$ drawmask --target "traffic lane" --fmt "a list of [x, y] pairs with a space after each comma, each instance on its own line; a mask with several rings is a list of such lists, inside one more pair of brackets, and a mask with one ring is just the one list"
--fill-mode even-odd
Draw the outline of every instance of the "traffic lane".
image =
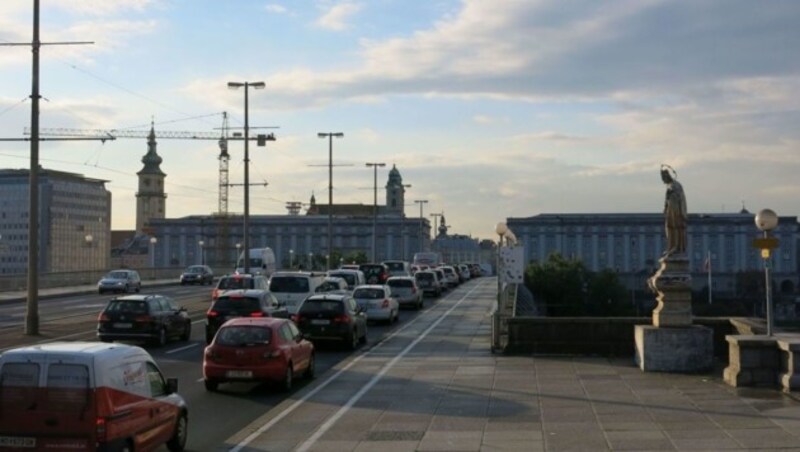
[[[69, 295], [39, 301], [39, 307], [38, 311], [40, 322], [44, 322], [72, 318], [99, 313], [110, 299], [117, 297], [132, 294], [95, 294]], [[158, 294], [168, 296], [175, 299], [179, 304], [200, 301], [210, 301], [210, 291], [207, 287], [202, 289], [195, 286], [162, 286], [164, 287], [143, 288], [140, 294]], [[3, 303], [0, 313], [0, 330], [23, 326], [27, 311], [27, 303], [18, 301]]]
[[[312, 382], [305, 379], [297, 379], [293, 390], [288, 393], [281, 392], [274, 384], [240, 383], [222, 384], [216, 393], [207, 392], [202, 382], [202, 367], [205, 327], [204, 321], [197, 321], [193, 324], [192, 339], [189, 343], [176, 343], [162, 349], [147, 348], [156, 360], [165, 376], [179, 378], [179, 393], [186, 399], [189, 409], [189, 437], [187, 445], [188, 450], [210, 450], [224, 445], [226, 440], [246, 427], [256, 419]], [[402, 309], [400, 313], [400, 321], [391, 325], [377, 323], [368, 325], [368, 343], [354, 351], [345, 350], [342, 345], [334, 342], [315, 344], [317, 379], [349, 357], [363, 353], [382, 341], [397, 329], [437, 303], [435, 299], [426, 299], [425, 308], [421, 311]]]

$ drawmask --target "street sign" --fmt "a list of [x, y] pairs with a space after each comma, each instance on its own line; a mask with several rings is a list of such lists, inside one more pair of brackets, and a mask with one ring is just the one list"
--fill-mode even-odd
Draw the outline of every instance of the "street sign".
[[769, 259], [770, 255], [770, 249], [766, 248], [762, 248], [761, 251], [761, 257], [764, 259]]
[[779, 244], [779, 240], [774, 237], [767, 237], [763, 238], [759, 238], [753, 239], [752, 246], [759, 249], [771, 249], [778, 248]]

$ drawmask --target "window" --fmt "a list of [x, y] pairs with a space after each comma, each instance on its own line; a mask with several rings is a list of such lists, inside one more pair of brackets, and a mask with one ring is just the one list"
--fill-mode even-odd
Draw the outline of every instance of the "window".
[[148, 380], [150, 387], [152, 396], [157, 397], [167, 395], [166, 387], [166, 383], [163, 377], [157, 367], [152, 363], [147, 362], [147, 368]]

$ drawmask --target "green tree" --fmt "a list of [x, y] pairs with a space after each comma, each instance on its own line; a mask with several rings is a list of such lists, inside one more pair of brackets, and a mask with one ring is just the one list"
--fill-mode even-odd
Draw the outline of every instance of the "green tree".
[[605, 269], [590, 275], [588, 286], [587, 314], [593, 316], [630, 316], [635, 314], [635, 306], [633, 306], [629, 292], [620, 281], [618, 274], [610, 269]]
[[365, 251], [358, 251], [356, 252], [352, 252], [344, 256], [343, 264], [363, 264], [369, 262], [369, 259]]
[[525, 272], [525, 284], [535, 298], [542, 301], [546, 306], [546, 312], [552, 316], [578, 316], [585, 315], [585, 304], [586, 296], [585, 291], [588, 281], [588, 276], [585, 266], [579, 259], [566, 259], [558, 253], [552, 253], [544, 262], [529, 264]]

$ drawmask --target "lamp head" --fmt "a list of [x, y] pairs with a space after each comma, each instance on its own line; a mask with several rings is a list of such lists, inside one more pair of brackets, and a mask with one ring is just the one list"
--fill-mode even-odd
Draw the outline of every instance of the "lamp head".
[[150, 240], [149, 240], [151, 244], [153, 244], [157, 243], [157, 240], [159, 240], [155, 237], [150, 237]]
[[768, 231], [773, 230], [777, 226], [778, 222], [778, 216], [773, 210], [769, 209], [763, 209], [757, 213], [755, 217], [755, 223], [759, 230], [764, 231]]
[[236, 82], [228, 82], [227, 85], [229, 89], [237, 89], [244, 86], [244, 83]]
[[496, 233], [501, 236], [505, 235], [508, 230], [507, 224], [504, 222], [499, 222], [496, 224], [495, 231]]
[[265, 87], [265, 82], [261, 81], [257, 82], [255, 82], [249, 83], [249, 86], [254, 88], [257, 89], [264, 89]]

